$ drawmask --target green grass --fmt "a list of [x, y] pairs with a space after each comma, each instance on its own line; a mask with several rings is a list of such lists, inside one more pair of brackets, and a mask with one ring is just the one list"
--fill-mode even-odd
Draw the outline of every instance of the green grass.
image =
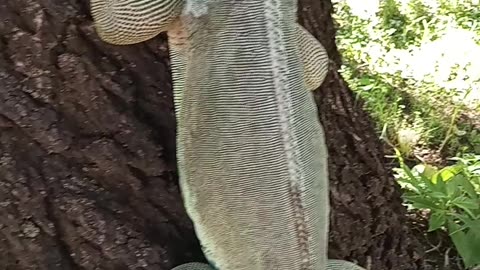
[[[399, 147], [399, 135], [413, 131], [420, 137], [412, 147], [428, 149], [441, 149], [445, 156], [453, 156], [459, 153], [480, 153], [480, 136], [473, 124], [460, 120], [467, 114], [480, 118], [480, 101], [466, 102], [465, 93], [469, 91], [480, 91], [471, 87], [480, 86], [480, 75], [473, 79], [471, 74], [464, 73], [474, 69], [466, 61], [474, 60], [451, 53], [459, 48], [458, 44], [450, 48], [440, 39], [451, 32], [452, 27], [475, 33], [472, 40], [480, 45], [480, 8], [471, 4], [460, 5], [454, 1], [438, 0], [436, 8], [429, 7], [420, 0], [413, 0], [403, 6], [396, 0], [381, 0], [378, 11], [368, 18], [355, 16], [353, 11], [345, 1], [339, 0], [335, 3], [335, 19], [338, 27], [337, 42], [344, 61], [341, 73], [355, 93], [365, 101], [365, 108], [374, 119], [379, 133], [387, 126], [389, 140]], [[438, 62], [425, 63], [425, 75], [415, 71], [415, 65], [421, 66], [423, 62], [409, 64], [407, 57], [413, 61], [418, 58], [432, 52], [431, 57], [427, 55], [424, 62], [434, 60]], [[458, 81], [468, 83], [466, 88], [462, 84], [463, 89], [447, 86]], [[423, 45], [433, 43], [419, 54], [413, 55], [416, 51], [421, 50]], [[414, 70], [409, 74], [401, 74], [406, 70]], [[478, 48], [472, 45], [473, 51]], [[475, 108], [475, 102], [479, 103]]]

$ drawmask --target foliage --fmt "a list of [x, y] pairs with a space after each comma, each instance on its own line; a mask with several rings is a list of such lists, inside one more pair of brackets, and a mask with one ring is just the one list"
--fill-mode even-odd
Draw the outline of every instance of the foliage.
[[[334, 17], [338, 25], [337, 42], [343, 58], [342, 74], [352, 88], [365, 102], [365, 107], [376, 121], [379, 132], [386, 125], [389, 131], [388, 138], [406, 155], [412, 154], [412, 148], [418, 145], [428, 148], [439, 147], [452, 155], [458, 152], [473, 152], [480, 153], [480, 135], [476, 126], [459, 121], [465, 114], [480, 118], [480, 62], [475, 60], [480, 58], [480, 10], [474, 1], [446, 0], [336, 0]], [[415, 145], [402, 144], [401, 139], [406, 134], [411, 134], [415, 139], [406, 141]]]
[[[340, 71], [352, 89], [364, 102], [364, 106], [374, 119], [382, 136], [395, 150], [400, 163], [396, 176], [404, 191], [404, 199], [409, 206], [415, 209], [427, 209], [429, 213], [429, 231], [444, 230], [448, 232], [466, 267], [480, 266], [480, 65], [480, 15], [480, 9], [476, 0], [334, 0], [335, 8], [334, 16], [337, 23], [337, 41], [344, 63]], [[415, 148], [434, 148], [445, 154], [458, 157], [452, 159], [453, 164], [442, 169], [426, 164], [419, 164], [410, 169], [404, 162], [403, 157], [414, 156]]]
[[411, 169], [405, 165], [398, 150], [397, 153], [401, 166], [397, 171], [397, 179], [404, 189], [404, 200], [416, 209], [426, 209], [430, 210], [429, 231], [443, 229], [447, 230], [459, 254], [462, 258], [466, 267], [472, 267], [480, 264], [480, 155], [473, 155], [462, 158], [455, 158], [456, 164], [440, 169], [424, 164], [417, 165]]

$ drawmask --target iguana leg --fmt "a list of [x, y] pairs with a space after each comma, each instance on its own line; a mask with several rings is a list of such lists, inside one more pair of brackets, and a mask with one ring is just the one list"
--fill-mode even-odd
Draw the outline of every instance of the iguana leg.
[[[350, 262], [341, 260], [328, 260], [327, 262], [327, 266], [325, 270], [365, 270], [365, 269], [354, 264]], [[201, 263], [187, 263], [173, 268], [172, 270], [215, 270], [213, 267], [207, 264]]]
[[328, 72], [328, 66], [329, 62], [328, 55], [325, 49], [319, 41], [305, 29], [299, 24], [297, 24], [296, 32], [297, 38], [297, 45], [299, 49], [300, 55], [304, 70], [304, 78], [305, 84], [307, 89], [312, 91], [317, 89], [323, 82]]
[[186, 36], [180, 18], [181, 13], [184, 6], [184, 0], [91, 0], [91, 12], [96, 30], [101, 39], [106, 42], [117, 45], [128, 45], [142, 42], [152, 38], [162, 32], [168, 31], [169, 39], [170, 54], [172, 65], [172, 71], [175, 106], [175, 112], [179, 113], [181, 94], [184, 87], [184, 77], [186, 66]]
[[186, 66], [187, 58], [186, 60], [187, 55], [186, 51], [188, 46], [187, 41], [187, 35], [182, 23], [181, 19], [177, 19], [172, 25], [172, 26], [167, 33], [170, 52], [171, 68], [173, 87], [174, 106], [175, 108], [176, 118], [179, 119], [180, 110], [183, 90], [185, 86], [185, 77], [187, 65]]
[[[172, 70], [176, 92], [175, 96], [178, 98], [183, 88], [185, 65], [186, 60], [184, 51], [186, 46], [186, 38], [180, 17], [184, 4], [184, 0], [158, 0], [154, 1], [148, 0], [91, 0], [91, 11], [97, 32], [102, 39], [109, 43], [119, 45], [125, 45], [137, 43], [145, 41], [165, 31], [169, 31], [169, 39], [171, 51], [173, 68]], [[323, 46], [308, 32], [301, 25], [297, 24], [297, 39], [304, 70], [304, 78], [307, 89], [314, 90], [318, 88], [324, 80], [328, 70], [328, 56]], [[174, 104], [180, 104], [179, 101]], [[171, 40], [175, 40], [172, 44]]]
[[[328, 55], [325, 49], [318, 40], [299, 24], [297, 24], [296, 32], [299, 51], [304, 70], [304, 80], [307, 89], [311, 91], [316, 90], [323, 82], [328, 72], [328, 66], [329, 62]], [[174, 88], [175, 111], [178, 114], [180, 110], [181, 99], [181, 95], [184, 85], [186, 65], [187, 35], [180, 19], [173, 23], [168, 32], [170, 53], [172, 64], [172, 73]]]
[[184, 0], [91, 0], [91, 13], [95, 23], [96, 30], [103, 41], [117, 45], [125, 45], [137, 43], [147, 40], [157, 35], [162, 32], [167, 31], [170, 25], [180, 16], [184, 4]]
[[[362, 268], [350, 262], [339, 260], [328, 260], [326, 270], [364, 270], [364, 268]], [[176, 267], [171, 270], [215, 270], [210, 265], [201, 263], [188, 263]]]

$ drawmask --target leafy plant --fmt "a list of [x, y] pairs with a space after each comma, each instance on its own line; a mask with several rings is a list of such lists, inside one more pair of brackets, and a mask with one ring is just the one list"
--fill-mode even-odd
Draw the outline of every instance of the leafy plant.
[[397, 178], [404, 191], [404, 200], [416, 209], [426, 209], [430, 210], [429, 227], [429, 232], [441, 229], [447, 230], [454, 244], [466, 267], [473, 267], [480, 264], [480, 155], [472, 155], [461, 158], [455, 158], [456, 164], [441, 169], [425, 164], [420, 164], [410, 169], [403, 161], [400, 152], [396, 150], [400, 165]]

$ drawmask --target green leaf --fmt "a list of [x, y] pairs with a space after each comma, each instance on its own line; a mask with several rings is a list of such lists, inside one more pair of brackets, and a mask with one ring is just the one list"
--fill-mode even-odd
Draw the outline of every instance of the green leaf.
[[[441, 176], [435, 178], [439, 181], [434, 182], [436, 183], [435, 184], [432, 189], [437, 192], [443, 193], [444, 194], [448, 196], [448, 195], [445, 182]], [[433, 181], [433, 178], [432, 179]]]
[[429, 195], [434, 198], [440, 200], [449, 198], [448, 197], [448, 195], [444, 193], [436, 191], [432, 192], [430, 192]]
[[446, 185], [446, 190], [449, 198], [455, 198], [461, 195], [460, 184], [456, 178], [458, 175], [451, 179], [453, 180], [447, 182]]
[[480, 205], [479, 205], [478, 201], [474, 200], [464, 197], [458, 197], [453, 200], [452, 201], [453, 204], [463, 209], [465, 209], [474, 210], [479, 209]]
[[444, 211], [436, 211], [432, 213], [429, 220], [429, 227], [428, 232], [434, 231], [442, 227], [446, 222], [447, 221], [446, 216]]
[[469, 216], [462, 213], [462, 214], [453, 213], [452, 216], [456, 217], [459, 220], [463, 222], [463, 225], [458, 229], [460, 230], [464, 230], [470, 228], [472, 224], [472, 220]]
[[432, 210], [434, 209], [438, 210], [442, 210], [439, 206], [434, 203], [431, 199], [423, 197], [424, 196], [404, 196], [405, 199], [410, 201], [412, 202], [412, 206], [418, 209], [428, 209]]
[[418, 191], [419, 191], [423, 189], [421, 185], [420, 184], [418, 179], [406, 165], [402, 165], [401, 167], [403, 170], [403, 171], [407, 176], [407, 177], [403, 179], [410, 184]]
[[480, 237], [480, 220], [470, 220], [467, 224], [470, 230], [474, 233], [479, 237]]
[[449, 219], [448, 222], [448, 229], [450, 233], [451, 238], [466, 267], [471, 267], [480, 264], [480, 227], [478, 222], [474, 221], [475, 224], [467, 230], [467, 232], [461, 229], [460, 225], [456, 224], [453, 220]]
[[448, 222], [448, 229], [450, 233], [450, 237], [456, 248], [458, 253], [459, 253], [463, 260], [466, 266], [470, 264], [472, 260], [471, 258], [472, 256], [471, 251], [469, 247], [468, 240], [465, 233], [461, 230], [459, 230], [460, 226], [454, 222], [455, 221], [449, 219]]
[[462, 209], [466, 212], [473, 218], [476, 216], [472, 211], [472, 210], [476, 210], [480, 208], [478, 201], [474, 200], [464, 197], [458, 197], [453, 200], [450, 202], [454, 205]]
[[[475, 235], [472, 235], [473, 240], [474, 239], [476, 239], [479, 241], [475, 241], [475, 246], [478, 251], [480, 251], [480, 220], [477, 220], [470, 228], [471, 233]], [[480, 256], [479, 257], [480, 259]]]
[[461, 185], [461, 186], [467, 193], [472, 199], [477, 199], [479, 195], [477, 193], [475, 190], [475, 188], [472, 183], [468, 180], [466, 178], [464, 175], [458, 175], [455, 177], [456, 182]]
[[359, 83], [362, 85], [369, 85], [374, 83], [374, 81], [367, 77], [362, 77], [361, 79], [360, 77]]
[[439, 172], [438, 171], [437, 167], [436, 167], [426, 164], [424, 168], [423, 173], [422, 173], [426, 178], [431, 179], [435, 173]]
[[472, 183], [473, 183], [479, 186], [479, 187], [475, 189], [479, 191], [477, 192], [480, 193], [480, 176], [478, 177], [474, 177], [470, 179]]
[[465, 262], [466, 267], [472, 267], [478, 265], [480, 265], [480, 234], [476, 231], [474, 229], [470, 229], [466, 234], [466, 238], [468, 239], [468, 244], [470, 251], [470, 255]]
[[438, 172], [437, 168], [429, 165], [427, 164], [418, 164], [411, 169], [412, 175], [415, 173], [419, 175], [420, 179], [417, 178], [419, 177], [415, 177], [418, 182], [421, 178], [422, 183], [426, 184], [427, 185], [429, 189], [434, 190], [435, 188], [433, 181], [431, 180], [433, 176], [434, 175]]
[[442, 179], [444, 181], [448, 181], [453, 177], [459, 173], [462, 172], [465, 167], [465, 165], [460, 163], [455, 165], [446, 167], [442, 169], [432, 177], [432, 182], [437, 183], [439, 179]]

